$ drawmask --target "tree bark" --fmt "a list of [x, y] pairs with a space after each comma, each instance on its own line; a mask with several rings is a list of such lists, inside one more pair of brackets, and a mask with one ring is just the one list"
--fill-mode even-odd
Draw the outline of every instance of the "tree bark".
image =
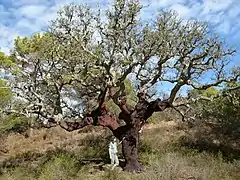
[[122, 149], [123, 155], [125, 159], [125, 165], [123, 169], [126, 171], [133, 172], [139, 172], [143, 171], [143, 167], [141, 165], [138, 160], [138, 154], [139, 136], [138, 127], [131, 127], [126, 133], [122, 143]]
[[147, 120], [148, 118], [152, 116], [153, 113], [158, 111], [162, 111], [170, 106], [168, 102], [158, 99], [149, 103], [145, 99], [145, 98], [140, 97], [138, 102], [131, 114], [125, 115], [123, 115], [127, 113], [123, 113], [122, 117], [126, 123], [125, 127], [125, 131], [122, 131], [122, 137], [124, 138], [122, 144], [122, 149], [123, 155], [125, 159], [125, 165], [124, 170], [126, 171], [135, 172], [139, 172], [143, 171], [143, 166], [139, 163], [138, 159], [139, 137], [139, 132], [141, 128]]

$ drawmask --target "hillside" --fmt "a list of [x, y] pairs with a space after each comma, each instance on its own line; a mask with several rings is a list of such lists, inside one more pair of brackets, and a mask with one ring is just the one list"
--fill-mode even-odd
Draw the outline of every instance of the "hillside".
[[[231, 179], [240, 179], [240, 161], [231, 159], [225, 158], [224, 153], [209, 152], [207, 147], [202, 151], [196, 150], [197, 146], [186, 146], [186, 140], [193, 131], [188, 130], [174, 121], [163, 121], [156, 123], [152, 123], [145, 126], [141, 140], [140, 155], [141, 162], [145, 165], [146, 171], [140, 174], [132, 174], [121, 171], [121, 168], [117, 168], [113, 171], [109, 170], [108, 163], [109, 163], [107, 145], [110, 132], [100, 127], [90, 127], [77, 132], [70, 133], [58, 128], [33, 130], [32, 136], [26, 138], [24, 134], [12, 133], [2, 138], [0, 159], [1, 163], [1, 174], [0, 179], [7, 180], [47, 179], [51, 180], [58, 179], [112, 179], [116, 180], [125, 179], [145, 179], [149, 180], [166, 179], [200, 179], [204, 180]], [[213, 143], [220, 143], [220, 139]], [[240, 152], [235, 148], [236, 153]], [[120, 153], [120, 160], [123, 160]]]

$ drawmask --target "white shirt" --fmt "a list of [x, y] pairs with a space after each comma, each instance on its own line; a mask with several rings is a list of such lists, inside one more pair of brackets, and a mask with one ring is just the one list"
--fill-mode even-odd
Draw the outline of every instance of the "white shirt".
[[117, 142], [112, 142], [112, 140], [109, 144], [109, 151], [113, 153], [117, 153], [118, 152], [117, 147]]

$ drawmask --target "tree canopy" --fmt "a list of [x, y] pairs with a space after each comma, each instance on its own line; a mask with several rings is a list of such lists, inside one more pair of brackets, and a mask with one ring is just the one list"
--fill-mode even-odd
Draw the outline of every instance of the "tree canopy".
[[[99, 95], [109, 86], [119, 89], [118, 96], [124, 95], [124, 80], [130, 77], [133, 81], [137, 92], [151, 92], [151, 88], [159, 82], [171, 82], [174, 86], [170, 93], [169, 102], [172, 103], [181, 87], [185, 85], [189, 85], [196, 89], [206, 89], [212, 86], [218, 85], [229, 80], [236, 80], [236, 76], [231, 76], [231, 74], [226, 72], [227, 65], [235, 51], [227, 47], [224, 42], [216, 35], [212, 35], [208, 28], [207, 24], [196, 20], [183, 21], [174, 11], [160, 11], [156, 17], [152, 22], [143, 23], [139, 16], [142, 6], [138, 1], [116, 1], [106, 12], [101, 10], [95, 11], [91, 9], [87, 6], [72, 4], [66, 6], [58, 12], [58, 17], [49, 25], [49, 31], [43, 34], [37, 34], [29, 38], [25, 37], [16, 39], [13, 53], [21, 70], [20, 74], [15, 78], [18, 95], [22, 96], [33, 105], [41, 105], [42, 111], [47, 108], [50, 115], [61, 113], [64, 107], [69, 116], [77, 116], [84, 112], [86, 109], [90, 109], [97, 105]], [[201, 80], [207, 73], [211, 73], [213, 78], [205, 83]], [[70, 107], [66, 101], [76, 102], [75, 105]]]

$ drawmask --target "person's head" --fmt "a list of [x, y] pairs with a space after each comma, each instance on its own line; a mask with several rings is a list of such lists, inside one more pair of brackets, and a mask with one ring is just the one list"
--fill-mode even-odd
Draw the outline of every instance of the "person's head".
[[111, 136], [111, 140], [112, 142], [116, 142], [116, 140], [117, 140], [115, 136]]

